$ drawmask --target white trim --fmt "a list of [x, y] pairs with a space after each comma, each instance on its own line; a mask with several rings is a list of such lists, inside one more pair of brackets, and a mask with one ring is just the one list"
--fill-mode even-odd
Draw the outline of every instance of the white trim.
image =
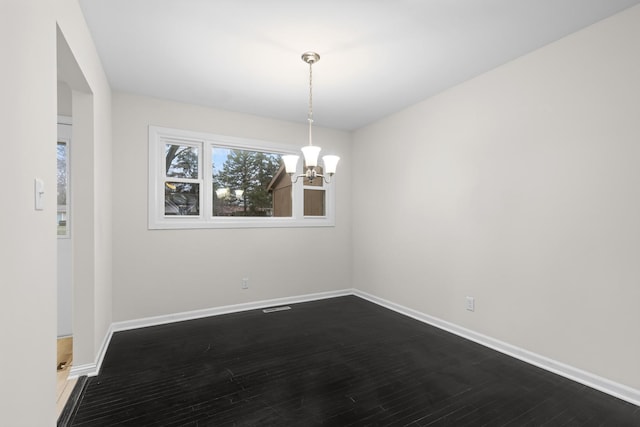
[[112, 336], [116, 332], [183, 321], [264, 308], [319, 300], [350, 295], [354, 295], [368, 301], [451, 333], [525, 362], [582, 384], [638, 406], [640, 406], [640, 390], [635, 389], [532, 352], [443, 320], [375, 296], [371, 294], [355, 289], [341, 290], [287, 297], [211, 308], [113, 323], [110, 327], [100, 349], [95, 363], [76, 366], [71, 367], [69, 378], [74, 378], [83, 375], [94, 376], [98, 374]]
[[99, 371], [96, 363], [89, 363], [91, 364], [76, 365], [72, 365], [70, 372], [67, 379], [72, 379], [77, 378], [81, 376], [94, 376], [98, 375]]
[[57, 118], [57, 124], [64, 125], [72, 125], [72, 117], [70, 116], [66, 116], [58, 115]]
[[76, 378], [80, 376], [95, 376], [99, 374], [104, 358], [114, 332], [113, 323], [109, 328], [103, 340], [99, 351], [96, 357], [96, 361], [93, 363], [85, 364], [76, 366], [72, 365], [68, 377], [69, 379]]
[[633, 404], [640, 407], [640, 391], [630, 387], [582, 370], [521, 348], [440, 319], [355, 289], [352, 294], [371, 302], [454, 334], [530, 364], [559, 375]]
[[94, 363], [72, 366], [70, 370], [68, 378], [71, 379], [81, 376], [95, 376], [99, 374], [105, 356], [112, 337], [115, 332], [165, 324], [176, 322], [245, 311], [256, 309], [261, 309], [270, 307], [326, 299], [354, 294], [351, 289], [333, 291], [259, 301], [251, 303], [224, 306], [192, 311], [112, 323], [109, 328], [104, 338]]
[[251, 310], [269, 308], [269, 307], [313, 301], [350, 295], [353, 295], [353, 290], [349, 289], [341, 290], [310, 294], [259, 301], [254, 302], [223, 306], [172, 314], [118, 322], [112, 324], [113, 332], [123, 331], [128, 330], [177, 322], [246, 311]]

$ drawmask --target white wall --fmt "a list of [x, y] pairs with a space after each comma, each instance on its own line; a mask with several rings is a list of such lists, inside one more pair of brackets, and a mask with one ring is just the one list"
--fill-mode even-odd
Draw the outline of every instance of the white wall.
[[[2, 148], [3, 160], [3, 175], [10, 177], [11, 184], [3, 186], [2, 199], [10, 202], [9, 207], [4, 202], [0, 220], [0, 245], [2, 249], [0, 260], [0, 277], [2, 293], [0, 300], [0, 340], [9, 351], [1, 351], [0, 362], [6, 368], [0, 386], [0, 424], [18, 426], [52, 425], [55, 414], [56, 269], [55, 192], [56, 89], [55, 66], [55, 24], [52, 5], [45, 1], [28, 1], [14, 0], [0, 2], [0, 41], [2, 56], [0, 71], [0, 116], [2, 120]], [[45, 183], [45, 209], [41, 211], [34, 210], [34, 180], [38, 176]], [[18, 362], [25, 369], [15, 369]]]
[[58, 80], [57, 87], [57, 112], [58, 116], [65, 116], [70, 117], [72, 114], [72, 93], [71, 89], [67, 83]]
[[[349, 288], [351, 275], [350, 258], [350, 185], [349, 172], [350, 134], [314, 127], [314, 143], [342, 157], [336, 180], [336, 226], [327, 228], [218, 229], [183, 230], [147, 230], [147, 201], [148, 125], [154, 125], [203, 132], [279, 142], [299, 147], [305, 144], [307, 125], [297, 124], [126, 94], [113, 94], [114, 175], [114, 287], [113, 302], [114, 322], [262, 300]], [[242, 277], [249, 277], [249, 290], [241, 290]]]
[[72, 149], [72, 223], [74, 299], [73, 326], [74, 336], [74, 366], [94, 363], [111, 323], [111, 281], [112, 273], [111, 256], [112, 248], [111, 207], [111, 90], [77, 0], [58, 0], [56, 4], [56, 21], [73, 57], [67, 59], [60, 72], [65, 73], [66, 82], [72, 89], [73, 140]]
[[[110, 194], [108, 185], [103, 185], [103, 178], [110, 182], [108, 150], [110, 146], [110, 110], [109, 89], [76, 0], [7, 0], [0, 3], [0, 40], [3, 65], [0, 69], [0, 114], [3, 132], [3, 158], [12, 160], [3, 162], [3, 171], [10, 180], [10, 184], [3, 186], [3, 200], [11, 200], [11, 209], [2, 209], [0, 220], [0, 275], [2, 294], [0, 301], [0, 340], [12, 350], [2, 352], [0, 362], [5, 368], [0, 386], [0, 424], [14, 426], [40, 426], [55, 425], [56, 297], [56, 157], [55, 152], [57, 111], [56, 22], [64, 33], [94, 91], [97, 120], [94, 139], [100, 147], [95, 166], [104, 174], [95, 188], [104, 200], [98, 202], [101, 211], [95, 216], [107, 233], [100, 232], [96, 241], [97, 265], [110, 270], [110, 225], [109, 204]], [[106, 274], [97, 280], [101, 297], [87, 303], [95, 306], [97, 327], [91, 341], [110, 323], [110, 318], [103, 313], [110, 310], [110, 275]], [[45, 183], [45, 207], [41, 212], [34, 209], [34, 181], [37, 176]]]
[[[640, 389], [640, 342], [637, 330], [640, 323], [640, 166], [640, 7], [635, 7], [369, 126], [354, 133], [353, 174], [363, 176], [369, 170], [389, 172], [353, 182], [354, 287], [386, 299], [636, 389]], [[476, 312], [465, 311], [465, 296], [476, 297]]]

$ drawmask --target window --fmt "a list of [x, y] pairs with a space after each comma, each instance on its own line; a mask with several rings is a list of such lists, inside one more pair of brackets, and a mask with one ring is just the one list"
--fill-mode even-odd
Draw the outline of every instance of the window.
[[149, 126], [149, 229], [206, 228], [280, 227], [334, 226], [333, 183], [328, 184], [317, 178], [312, 182], [305, 181], [292, 184], [290, 177], [285, 173], [281, 158], [285, 154], [297, 153], [295, 147], [269, 142]]
[[[325, 192], [323, 179], [315, 179], [311, 181], [305, 178], [303, 183], [304, 185], [304, 216], [325, 216]], [[318, 166], [316, 170], [319, 174], [323, 174], [322, 167]]]
[[[279, 210], [276, 216], [274, 212], [274, 202], [270, 184], [278, 174], [281, 162], [281, 154], [276, 153], [212, 146], [212, 154], [213, 186], [214, 191], [212, 216], [225, 216], [264, 217], [279, 216], [290, 217], [292, 212]], [[291, 199], [291, 190], [287, 199]], [[290, 181], [287, 176], [285, 180]]]
[[57, 236], [60, 238], [70, 238], [69, 228], [70, 226], [69, 219], [69, 147], [68, 140], [59, 137], [57, 144]]
[[183, 143], [176, 141], [167, 141], [164, 145], [165, 170], [164, 177], [164, 215], [187, 216], [200, 216], [200, 190], [201, 184], [199, 168], [200, 158], [199, 151], [203, 151], [198, 145]]

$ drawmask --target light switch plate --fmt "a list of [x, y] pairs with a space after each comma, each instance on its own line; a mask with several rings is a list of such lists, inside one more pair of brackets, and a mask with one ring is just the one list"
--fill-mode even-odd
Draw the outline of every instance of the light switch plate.
[[34, 184], [35, 209], [36, 210], [44, 210], [44, 183], [42, 179], [36, 178], [35, 177]]

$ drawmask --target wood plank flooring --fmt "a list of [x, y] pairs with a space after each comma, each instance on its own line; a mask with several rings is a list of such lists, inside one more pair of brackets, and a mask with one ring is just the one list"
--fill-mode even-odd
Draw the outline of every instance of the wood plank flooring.
[[353, 296], [292, 305], [290, 310], [266, 314], [258, 310], [115, 333], [104, 360], [101, 375], [89, 379], [69, 424], [75, 426], [397, 426], [640, 426], [640, 408]]
[[60, 416], [69, 397], [76, 383], [76, 379], [69, 380], [68, 377], [72, 362], [73, 350], [73, 338], [70, 337], [57, 338], [57, 359], [56, 366], [57, 370], [56, 395], [56, 406], [58, 418]]

